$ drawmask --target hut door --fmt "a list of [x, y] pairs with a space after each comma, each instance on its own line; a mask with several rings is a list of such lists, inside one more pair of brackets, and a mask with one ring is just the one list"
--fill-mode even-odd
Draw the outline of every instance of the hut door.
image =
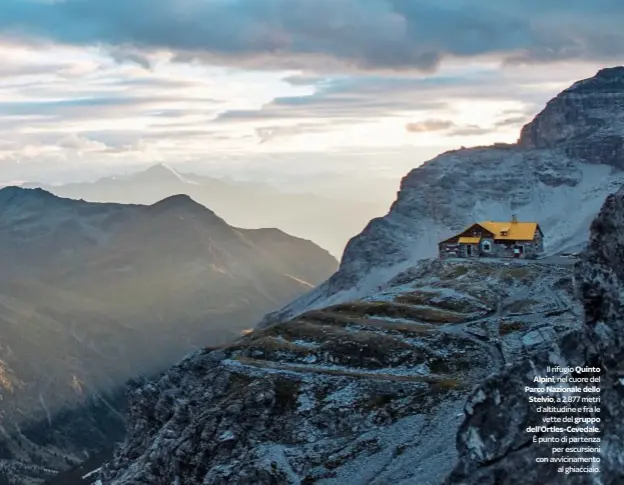
[[472, 257], [472, 245], [467, 245], [466, 249], [467, 253], [467, 257]]

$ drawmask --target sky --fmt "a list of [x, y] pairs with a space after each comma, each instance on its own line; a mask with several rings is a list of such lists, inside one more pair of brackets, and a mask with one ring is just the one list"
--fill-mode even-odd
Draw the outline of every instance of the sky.
[[366, 172], [378, 176], [398, 176], [440, 152], [458, 147], [516, 141], [520, 129], [556, 94], [578, 80], [592, 76], [601, 68], [624, 63], [624, 1], [614, 0], [172, 0], [0, 0], [0, 181], [85, 179], [162, 162], [200, 172], [225, 174], [324, 173]]

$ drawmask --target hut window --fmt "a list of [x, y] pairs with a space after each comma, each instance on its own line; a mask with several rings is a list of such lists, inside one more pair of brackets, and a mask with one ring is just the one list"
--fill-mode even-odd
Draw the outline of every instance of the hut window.
[[482, 248], [484, 252], [491, 252], [492, 248], [491, 243], [488, 241], [484, 241], [482, 245]]

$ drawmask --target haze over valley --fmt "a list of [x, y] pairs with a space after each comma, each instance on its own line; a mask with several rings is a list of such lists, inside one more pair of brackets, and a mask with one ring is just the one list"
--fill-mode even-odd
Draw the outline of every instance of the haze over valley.
[[212, 208], [234, 226], [244, 228], [278, 228], [290, 234], [316, 242], [339, 259], [348, 240], [364, 228], [371, 218], [384, 214], [395, 193], [393, 181], [385, 180], [370, 181], [368, 187], [364, 185], [360, 188], [372, 196], [364, 198], [362, 193], [350, 194], [341, 188], [346, 178], [335, 175], [333, 180], [310, 181], [312, 190], [322, 191], [323, 186], [329, 195], [318, 195], [309, 191], [307, 186], [286, 191], [279, 187], [252, 181], [229, 181], [188, 173], [182, 173], [165, 164], [156, 164], [143, 171], [125, 175], [102, 178], [90, 183], [76, 183], [50, 186], [41, 184], [25, 183], [21, 187], [39, 187], [63, 197], [98, 202], [113, 202], [133, 204], [152, 204], [170, 196], [181, 194], [189, 195], [204, 206]]

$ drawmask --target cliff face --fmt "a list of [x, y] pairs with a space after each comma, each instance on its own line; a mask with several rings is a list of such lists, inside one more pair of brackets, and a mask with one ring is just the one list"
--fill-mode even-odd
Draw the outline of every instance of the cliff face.
[[519, 142], [520, 147], [543, 149], [556, 147], [563, 150], [569, 156], [593, 164], [604, 164], [624, 170], [624, 143], [622, 137], [624, 126], [624, 67], [602, 69], [594, 78], [578, 82], [549, 102], [545, 110], [536, 117], [534, 121], [523, 128]]
[[317, 308], [362, 296], [421, 259], [436, 256], [438, 242], [478, 220], [509, 220], [514, 213], [522, 220], [538, 220], [545, 234], [545, 246], [548, 253], [580, 250], [587, 241], [590, 226], [606, 197], [617, 190], [624, 181], [624, 67], [601, 70], [595, 77], [579, 82], [553, 99], [535, 119], [524, 128], [518, 144], [464, 149], [445, 153], [413, 170], [403, 179], [398, 197], [386, 216], [372, 220], [363, 231], [349, 241], [338, 271], [325, 284], [265, 319], [264, 324], [286, 319], [308, 309]]
[[580, 318], [580, 308], [573, 300], [570, 268], [538, 264], [446, 262], [427, 261], [403, 273], [377, 292], [359, 300], [306, 313], [291, 321], [256, 331], [231, 345], [197, 352], [153, 382], [138, 382], [129, 393], [128, 438], [101, 475], [103, 485], [148, 483], [152, 485], [283, 484], [381, 485], [386, 483], [430, 485], [439, 484], [455, 462], [455, 434], [463, 416], [462, 405], [469, 391], [489, 374], [541, 346], [555, 334], [568, 332]]
[[[607, 199], [599, 215], [592, 225], [590, 243], [575, 268], [576, 287], [585, 309], [585, 323], [581, 328], [551, 342], [547, 347], [490, 379], [473, 393], [466, 406], [467, 418], [458, 434], [459, 465], [446, 481], [447, 485], [512, 485], [519, 484], [560, 485], [618, 484], [624, 482], [624, 446], [621, 439], [624, 434], [624, 383], [622, 367], [624, 360], [624, 308], [622, 304], [622, 292], [624, 288], [624, 189]], [[599, 474], [560, 474], [552, 463], [542, 464], [535, 463], [535, 457], [550, 456], [550, 444], [535, 444], [525, 431], [526, 427], [541, 424], [541, 417], [527, 401], [523, 386], [531, 386], [535, 375], [546, 377], [551, 375], [547, 370], [547, 366], [576, 367], [576, 366], [601, 368], [600, 419], [601, 436]], [[591, 414], [575, 413], [579, 417], [591, 417]]]

